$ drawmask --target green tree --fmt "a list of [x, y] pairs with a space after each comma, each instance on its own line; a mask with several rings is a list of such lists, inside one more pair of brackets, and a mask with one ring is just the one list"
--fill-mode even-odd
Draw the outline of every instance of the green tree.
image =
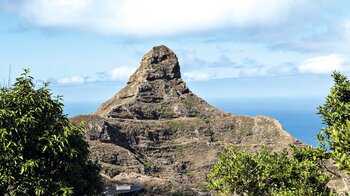
[[41, 88], [35, 90], [34, 80], [29, 74], [28, 70], [25, 71], [16, 81], [12, 88], [0, 88], [0, 195], [99, 195], [102, 191], [102, 183], [99, 174], [100, 168], [88, 159], [89, 150], [87, 142], [83, 140], [83, 134], [82, 130], [72, 124], [63, 113], [62, 109], [63, 105], [60, 97], [53, 98], [47, 83]]
[[331, 157], [339, 168], [344, 170], [350, 173], [350, 83], [347, 77], [337, 72], [333, 72], [332, 76], [334, 80], [334, 86], [331, 88], [330, 93], [326, 98], [325, 103], [318, 108], [320, 114], [323, 120], [325, 126], [318, 135], [318, 139], [324, 148], [330, 151]]
[[254, 155], [248, 152], [240, 151], [236, 147], [225, 148], [221, 154], [217, 163], [213, 165], [211, 173], [207, 177], [208, 184], [209, 189], [216, 190], [219, 194], [228, 195], [236, 194], [241, 195], [332, 195], [331, 190], [325, 185], [330, 181], [330, 176], [324, 174], [320, 160], [324, 159], [326, 155], [325, 151], [319, 148], [315, 149], [311, 147], [300, 148], [292, 147], [291, 155], [286, 149], [279, 153], [272, 152], [265, 148], [258, 152]]

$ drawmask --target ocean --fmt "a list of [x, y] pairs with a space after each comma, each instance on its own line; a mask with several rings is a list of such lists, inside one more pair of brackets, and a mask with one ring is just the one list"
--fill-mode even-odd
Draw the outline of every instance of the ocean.
[[[282, 125], [290, 134], [309, 145], [316, 146], [318, 145], [316, 138], [317, 133], [322, 129], [322, 120], [317, 114], [317, 106], [323, 103], [323, 99], [305, 98], [292, 98], [287, 98], [244, 98], [206, 99], [210, 104], [220, 109], [233, 114], [252, 116], [260, 115], [273, 117], [279, 121]], [[100, 103], [65, 103], [64, 112], [70, 117], [80, 114], [87, 114], [91, 113], [97, 109]]]
[[215, 99], [207, 101], [214, 106], [228, 112], [235, 114], [251, 116], [256, 116], [260, 115], [267, 116], [277, 119], [282, 124], [283, 128], [289, 132], [293, 136], [307, 144], [314, 146], [318, 146], [318, 142], [316, 138], [317, 135], [323, 127], [322, 120], [317, 113], [317, 107], [323, 103], [323, 99], [305, 98], [266, 98], [256, 99], [249, 98], [245, 99]]

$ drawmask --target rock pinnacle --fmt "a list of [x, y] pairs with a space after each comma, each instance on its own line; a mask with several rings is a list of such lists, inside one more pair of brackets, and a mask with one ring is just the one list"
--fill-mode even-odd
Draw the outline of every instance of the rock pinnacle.
[[147, 53], [143, 57], [138, 68], [128, 81], [126, 86], [113, 97], [101, 105], [94, 114], [109, 118], [140, 119], [144, 120], [149, 119], [166, 119], [182, 117], [208, 116], [221, 116], [227, 114], [209, 105], [203, 100], [192, 93], [181, 78], [180, 67], [178, 60], [174, 52], [162, 44], [161, 46], [154, 47]]
[[145, 54], [141, 61], [140, 66], [134, 74], [130, 78], [128, 83], [131, 83], [139, 79], [142, 79], [150, 81], [161, 79], [168, 80], [177, 79], [181, 78], [179, 62], [174, 52], [165, 46], [161, 45], [152, 48], [149, 52]]

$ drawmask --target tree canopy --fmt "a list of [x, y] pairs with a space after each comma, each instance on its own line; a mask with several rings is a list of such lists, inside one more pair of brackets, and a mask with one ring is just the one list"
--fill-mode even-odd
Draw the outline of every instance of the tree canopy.
[[[334, 84], [329, 93], [324, 104], [318, 107], [319, 113], [323, 120], [324, 127], [317, 137], [321, 144], [319, 148], [306, 147], [302, 148], [293, 147], [290, 155], [286, 149], [280, 153], [272, 152], [264, 148], [259, 152], [254, 155], [246, 152], [239, 151], [233, 147], [227, 149], [220, 155], [219, 160], [213, 167], [211, 172], [208, 176], [209, 188], [224, 194], [229, 194], [233, 193], [241, 195], [247, 194], [252, 195], [329, 195], [334, 193], [325, 185], [329, 182], [330, 177], [324, 173], [323, 161], [328, 160], [333, 160], [340, 169], [350, 173], [350, 82], [346, 76], [334, 71], [332, 75], [334, 80]], [[344, 177], [340, 173], [344, 183]]]
[[209, 188], [218, 192], [219, 194], [228, 195], [236, 194], [241, 195], [328, 195], [332, 194], [331, 190], [325, 185], [330, 181], [330, 176], [324, 174], [319, 160], [326, 156], [322, 149], [315, 149], [311, 147], [300, 148], [292, 147], [292, 153], [289, 153], [286, 149], [279, 153], [273, 152], [265, 148], [255, 154], [239, 150], [233, 146], [225, 149], [221, 154], [217, 163], [212, 168], [212, 172], [206, 177], [209, 184]]
[[41, 88], [35, 89], [35, 85], [33, 77], [29, 76], [29, 70], [25, 70], [23, 74], [19, 77], [11, 88], [0, 88], [0, 195], [99, 195], [102, 191], [102, 183], [99, 174], [100, 168], [88, 159], [89, 151], [87, 142], [83, 138], [83, 134], [82, 130], [71, 123], [63, 113], [63, 106], [61, 97], [53, 97], [47, 83]]
[[324, 148], [330, 151], [331, 155], [331, 158], [335, 161], [337, 166], [341, 169], [343, 169], [350, 173], [350, 83], [346, 76], [341, 74], [337, 72], [333, 72], [332, 76], [334, 80], [334, 84], [330, 91], [329, 95], [326, 98], [325, 103], [318, 108], [320, 114], [323, 120], [325, 126], [318, 135], [318, 139], [321, 143]]

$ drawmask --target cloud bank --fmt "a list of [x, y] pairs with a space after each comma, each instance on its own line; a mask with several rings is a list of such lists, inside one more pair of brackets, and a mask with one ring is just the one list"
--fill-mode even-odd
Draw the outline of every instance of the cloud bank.
[[200, 0], [120, 0], [57, 0], [53, 1], [41, 0], [18, 0], [16, 1], [5, 1], [8, 3], [2, 3], [2, 7], [7, 7], [35, 25], [39, 27], [54, 28], [68, 28], [88, 30], [100, 33], [127, 36], [143, 37], [158, 36], [169, 36], [186, 33], [209, 31], [222, 28], [236, 28], [256, 26], [272, 26], [286, 23], [294, 14], [295, 9], [300, 13], [309, 8], [312, 4], [312, 0], [249, 0], [242, 1], [234, 0], [221, 0], [220, 2], [213, 0], [204, 1]]
[[[199, 60], [195, 55], [191, 58], [187, 56], [181, 67], [184, 81], [203, 81], [216, 79], [235, 78], [263, 77], [268, 76], [282, 76], [304, 74], [324, 74], [329, 75], [333, 71], [350, 72], [350, 59], [340, 54], [329, 54], [331, 55], [318, 56], [305, 59], [297, 62], [293, 62], [276, 65], [268, 65], [262, 64], [253, 59], [243, 59], [240, 61], [235, 62], [231, 60], [226, 56], [221, 56], [219, 59], [212, 61]], [[119, 66], [106, 71], [84, 76], [80, 75], [76, 75], [59, 78], [56, 79], [50, 78], [49, 82], [56, 84], [70, 85], [75, 84], [93, 83], [115, 81], [119, 81], [126, 82], [131, 75], [136, 69], [135, 67], [125, 66]]]
[[56, 79], [50, 78], [49, 82], [56, 84], [60, 84], [69, 85], [73, 84], [94, 83], [100, 82], [117, 81], [126, 81], [135, 70], [135, 69], [129, 66], [119, 66], [121, 67], [116, 67], [112, 69], [103, 72], [97, 73], [87, 76], [77, 75], [64, 77]]
[[307, 59], [303, 61], [299, 64], [298, 69], [300, 73], [324, 74], [328, 74], [335, 70], [338, 71], [348, 71], [350, 70], [350, 66], [346, 58], [340, 55], [336, 54], [330, 54], [332, 55], [323, 56]]
[[206, 61], [200, 60], [196, 57], [191, 58], [184, 60], [184, 79], [188, 81], [195, 81], [216, 79], [231, 78], [263, 77], [268, 76], [299, 75], [297, 74], [324, 74], [328, 75], [332, 73], [332, 71], [349, 72], [350, 70], [350, 59], [343, 55], [337, 54], [330, 54], [328, 55], [311, 57], [296, 62], [292, 62], [275, 65], [268, 65], [260, 63], [253, 59], [248, 60], [244, 59], [236, 62], [231, 61], [228, 57], [224, 56], [215, 61]]

